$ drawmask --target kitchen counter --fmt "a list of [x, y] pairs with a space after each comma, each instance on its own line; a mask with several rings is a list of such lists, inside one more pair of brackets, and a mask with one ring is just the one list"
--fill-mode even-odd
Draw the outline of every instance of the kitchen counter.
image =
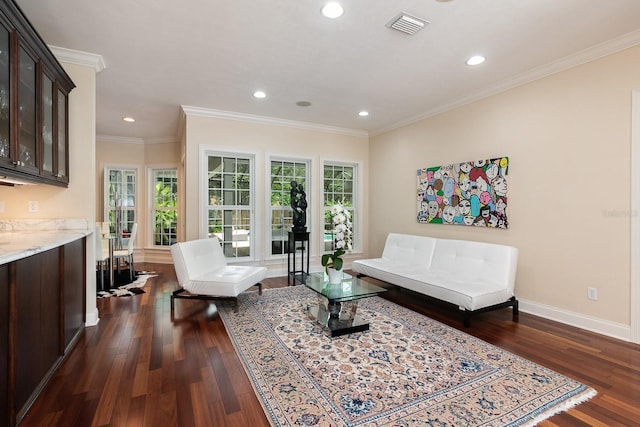
[[21, 259], [58, 247], [82, 238], [92, 233], [94, 229], [89, 229], [87, 220], [28, 220], [12, 221], [2, 220], [0, 224], [0, 266]]
[[14, 426], [20, 423], [39, 394], [67, 356], [83, 332], [86, 322], [87, 280], [87, 238], [96, 228], [86, 220], [41, 220], [0, 220], [0, 385], [0, 426]]

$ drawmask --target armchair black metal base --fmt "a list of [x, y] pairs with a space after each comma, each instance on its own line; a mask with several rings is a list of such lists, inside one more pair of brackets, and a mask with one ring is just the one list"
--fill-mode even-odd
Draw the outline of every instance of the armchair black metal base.
[[[173, 291], [170, 299], [171, 313], [172, 319], [174, 312], [175, 304], [174, 300], [177, 299], [207, 300], [233, 300], [237, 311], [237, 297], [230, 297], [216, 296], [196, 294], [192, 294], [182, 288]], [[259, 295], [262, 295], [262, 283], [258, 283], [253, 286], [257, 286], [258, 288]]]

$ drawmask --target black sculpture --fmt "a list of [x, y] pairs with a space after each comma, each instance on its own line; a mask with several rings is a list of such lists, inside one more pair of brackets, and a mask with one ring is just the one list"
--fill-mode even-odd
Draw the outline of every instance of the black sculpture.
[[292, 232], [306, 232], [306, 211], [307, 207], [306, 194], [301, 185], [294, 180], [291, 183], [290, 201], [293, 212], [293, 223]]

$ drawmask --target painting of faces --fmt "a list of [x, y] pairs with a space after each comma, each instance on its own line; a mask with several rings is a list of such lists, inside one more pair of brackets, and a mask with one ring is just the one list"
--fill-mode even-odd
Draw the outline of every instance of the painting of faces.
[[421, 223], [453, 224], [471, 226], [498, 228], [508, 229], [507, 208], [508, 203], [507, 192], [508, 157], [499, 158], [432, 167], [417, 170], [417, 221]]

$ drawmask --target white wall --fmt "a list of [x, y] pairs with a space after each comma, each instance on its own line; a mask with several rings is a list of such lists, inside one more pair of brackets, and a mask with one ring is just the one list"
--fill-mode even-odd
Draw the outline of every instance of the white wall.
[[[525, 309], [627, 339], [630, 332], [630, 200], [631, 94], [633, 89], [640, 88], [640, 47], [635, 47], [387, 133], [371, 138], [371, 190], [369, 233], [371, 238], [368, 256], [379, 256], [387, 233], [391, 231], [510, 244], [520, 249], [516, 294]], [[415, 219], [416, 169], [426, 167], [500, 156], [509, 156], [509, 230], [427, 224], [418, 224]], [[587, 287], [598, 287], [598, 301], [587, 300]]]

